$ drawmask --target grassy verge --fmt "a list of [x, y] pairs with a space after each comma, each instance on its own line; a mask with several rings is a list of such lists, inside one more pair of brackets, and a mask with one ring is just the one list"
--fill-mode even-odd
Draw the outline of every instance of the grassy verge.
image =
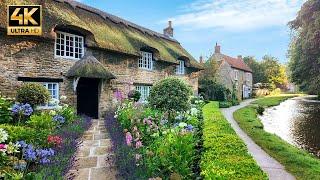
[[294, 94], [290, 94], [286, 95], [282, 95], [276, 96], [265, 97], [257, 100], [253, 102], [252, 103], [252, 104], [256, 104], [261, 106], [268, 107], [279, 105], [281, 102], [287, 100], [287, 99], [299, 96], [300, 95]]
[[[239, 110], [234, 113], [234, 117], [242, 129], [260, 146], [269, 154], [285, 166], [287, 170], [293, 174], [297, 179], [320, 179], [320, 160], [303, 150], [297, 148], [291, 145], [277, 136], [273, 134], [267, 132], [263, 130], [263, 126], [258, 117], [256, 110], [254, 106], [248, 106]], [[293, 96], [270, 97], [263, 98], [256, 101], [253, 104], [270, 107], [280, 104], [284, 100], [289, 98]]]
[[266, 175], [260, 168], [256, 163], [252, 157], [248, 153], [247, 148], [243, 141], [238, 137], [218, 108], [218, 102], [211, 102], [204, 106], [203, 109], [204, 122], [203, 127], [203, 152], [200, 165], [201, 169], [201, 175], [206, 179], [267, 179]]

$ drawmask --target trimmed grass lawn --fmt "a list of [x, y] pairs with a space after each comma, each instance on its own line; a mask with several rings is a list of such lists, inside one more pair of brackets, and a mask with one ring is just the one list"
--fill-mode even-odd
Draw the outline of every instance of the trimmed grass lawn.
[[204, 106], [203, 109], [204, 122], [203, 127], [203, 152], [201, 160], [201, 175], [206, 179], [267, 179], [267, 175], [262, 171], [255, 161], [248, 152], [247, 148], [243, 141], [237, 136], [235, 132], [220, 111], [219, 108], [218, 102], [211, 102]]
[[[267, 132], [263, 130], [263, 126], [260, 120], [257, 116], [257, 113], [254, 105], [250, 105], [235, 112], [233, 116], [243, 130], [260, 146], [269, 154], [285, 166], [286, 169], [290, 172], [298, 179], [320, 179], [320, 159], [319, 159], [305, 151], [295, 147], [291, 145], [277, 136], [273, 134]], [[255, 104], [267, 107], [274, 106], [279, 104], [283, 101], [294, 96], [289, 95], [288, 96], [268, 97], [262, 98], [252, 103]]]

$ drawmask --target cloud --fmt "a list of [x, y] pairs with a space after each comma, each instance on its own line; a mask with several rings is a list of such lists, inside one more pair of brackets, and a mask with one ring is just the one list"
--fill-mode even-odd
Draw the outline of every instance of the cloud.
[[195, 2], [185, 5], [182, 9], [181, 14], [171, 18], [170, 19], [174, 21], [174, 25], [190, 30], [212, 28], [219, 28], [230, 31], [239, 31], [256, 29], [260, 28], [285, 25], [296, 16], [297, 13], [301, 6], [306, 0], [196, 0]]

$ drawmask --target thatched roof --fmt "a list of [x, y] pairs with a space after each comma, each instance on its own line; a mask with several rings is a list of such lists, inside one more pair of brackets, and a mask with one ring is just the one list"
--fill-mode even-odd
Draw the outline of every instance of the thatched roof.
[[159, 55], [156, 59], [157, 60], [178, 64], [178, 59], [182, 57], [187, 57], [189, 62], [187, 66], [202, 70], [202, 65], [197, 62], [175, 39], [169, 37], [140, 26], [115, 16], [72, 0], [2, 0], [0, 3], [0, 27], [6, 28], [6, 20], [7, 12], [6, 5], [15, 4], [40, 4], [41, 1], [43, 5], [43, 37], [54, 38], [53, 30], [57, 27], [76, 27], [82, 30], [89, 40], [86, 43], [88, 47], [95, 47], [123, 53], [131, 55], [140, 56], [140, 49], [148, 47], [156, 49]]
[[82, 59], [78, 61], [71, 67], [67, 73], [67, 76], [70, 77], [85, 77], [90, 78], [109, 79], [115, 79], [115, 76], [104, 67], [103, 64], [98, 61], [94, 56], [89, 53], [87, 53]]

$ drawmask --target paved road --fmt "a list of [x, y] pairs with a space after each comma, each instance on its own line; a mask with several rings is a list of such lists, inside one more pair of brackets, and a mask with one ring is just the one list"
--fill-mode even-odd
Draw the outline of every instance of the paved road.
[[222, 109], [222, 112], [233, 128], [241, 139], [244, 141], [248, 148], [249, 152], [253, 157], [256, 161], [263, 171], [267, 173], [270, 180], [293, 180], [296, 178], [295, 177], [286, 171], [284, 167], [279, 162], [274, 159], [263, 150], [242, 130], [234, 119], [233, 117], [233, 113], [237, 110], [250, 104], [253, 100], [245, 100], [247, 101], [243, 101], [240, 105], [231, 107], [229, 108]]

